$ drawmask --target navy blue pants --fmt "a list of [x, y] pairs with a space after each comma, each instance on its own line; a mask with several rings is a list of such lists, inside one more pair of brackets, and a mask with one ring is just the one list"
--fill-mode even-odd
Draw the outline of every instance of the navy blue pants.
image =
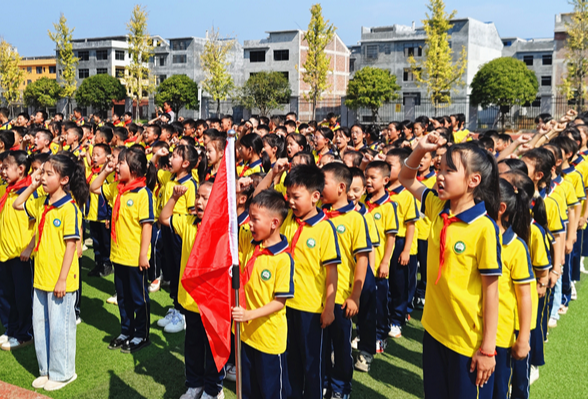
[[410, 258], [408, 267], [408, 293], [406, 311], [405, 315], [411, 314], [414, 308], [413, 303], [416, 294], [418, 282], [417, 276], [418, 270], [418, 255], [411, 255]]
[[115, 286], [117, 295], [117, 299], [121, 320], [121, 334], [131, 338], [149, 338], [150, 313], [150, 304], [147, 275], [147, 271], [142, 271], [137, 267], [124, 266], [114, 262], [115, 278]]
[[[416, 256], [410, 256], [408, 265], [403, 266], [399, 262], [399, 258], [405, 246], [405, 238], [401, 237], [396, 238], [395, 246], [390, 264], [389, 303], [390, 325], [404, 326], [408, 310], [408, 306], [411, 287], [410, 286], [412, 282], [414, 285], [413, 296], [416, 289], [416, 273], [417, 261]], [[415, 275], [411, 278], [411, 274]]]
[[375, 278], [376, 288], [376, 340], [386, 340], [390, 329], [389, 320], [388, 304], [389, 294], [389, 281], [385, 278]]
[[426, 294], [427, 274], [427, 264], [428, 244], [428, 240], [424, 240], [418, 239], [418, 254], [417, 252], [418, 269], [420, 273], [420, 278], [417, 283], [416, 296], [418, 298], [424, 299]]
[[531, 353], [529, 353], [525, 359], [521, 360], [512, 360], [512, 372], [513, 372], [511, 381], [512, 389], [510, 399], [528, 399], [530, 391], [530, 383]]
[[288, 335], [287, 360], [290, 391], [290, 398], [322, 398], [323, 392], [323, 385], [322, 378], [324, 371], [323, 358], [323, 330], [321, 327], [320, 318], [321, 314], [305, 312], [287, 307]]
[[542, 325], [543, 341], [547, 340], [548, 324], [552, 310], [553, 306], [554, 295], [555, 289], [553, 288], [547, 288], [545, 298], [546, 305], [545, 308], [545, 312], [544, 316], [542, 320]]
[[582, 239], [581, 256], [584, 257], [588, 256], [588, 232], [585, 231], [587, 230], [583, 230], [584, 233], [587, 233], [582, 235]]
[[496, 362], [495, 370], [493, 374], [494, 378], [493, 399], [509, 399], [510, 386], [512, 378], [513, 368], [513, 360], [511, 356], [510, 348], [496, 347], [497, 354], [495, 358]]
[[[334, 311], [335, 321], [324, 330], [325, 355], [324, 353], [326, 378], [329, 379], [324, 383], [331, 388], [332, 392], [347, 395], [351, 394], [351, 382], [353, 374], [353, 360], [351, 344], [352, 326], [352, 320], [345, 317], [344, 312], [339, 304], [335, 304]], [[334, 354], [334, 365], [331, 361], [331, 350]]]
[[32, 313], [33, 291], [33, 267], [30, 261], [23, 262], [18, 258], [14, 258], [0, 263], [0, 320], [5, 328], [5, 334], [10, 337], [13, 337], [21, 341], [28, 341], [32, 339]]
[[571, 256], [571, 281], [579, 281], [581, 277], [581, 258], [584, 230], [577, 230], [577, 239], [574, 245], [573, 250]]
[[571, 300], [571, 286], [572, 266], [571, 262], [572, 258], [572, 253], [565, 255], [565, 262], [562, 273], [562, 295], [561, 304], [567, 306]]
[[175, 309], [179, 309], [179, 305], [177, 301], [177, 297], [180, 279], [182, 239], [172, 231], [170, 227], [162, 226], [161, 229], [161, 237], [163, 241], [163, 263], [162, 265], [164, 278], [170, 282], [170, 298], [173, 300]]
[[110, 257], [111, 243], [111, 230], [107, 228], [105, 222], [89, 221], [89, 226], [90, 234], [93, 244], [95, 267], [100, 269], [111, 265]]
[[377, 305], [376, 282], [372, 268], [368, 266], [364, 283], [360, 297], [360, 302], [356, 325], [357, 333], [361, 340], [358, 345], [358, 350], [372, 355], [376, 355], [376, 311]]
[[162, 258], [163, 242], [161, 238], [161, 231], [158, 224], [154, 223], [152, 228], [151, 249], [150, 267], [148, 270], [148, 278], [150, 282], [154, 281], [156, 279], [161, 277], [162, 273]]
[[264, 353], [242, 342], [242, 347], [241, 351], [242, 357], [242, 382], [243, 398], [248, 399], [285, 399], [288, 395], [288, 379], [286, 355], [282, 354], [277, 355]]
[[437, 399], [452, 398], [473, 398], [488, 399], [492, 398], [494, 383], [494, 373], [483, 387], [477, 387], [476, 383], [477, 371], [470, 373], [471, 358], [459, 354], [451, 350], [436, 340], [429, 334], [425, 330], [423, 342], [423, 377], [425, 398], [433, 398]]
[[204, 387], [204, 391], [211, 396], [217, 396], [223, 387], [223, 380], [225, 376], [224, 366], [219, 373], [218, 371], [211, 351], [206, 333], [200, 314], [186, 310], [184, 314], [186, 322], [185, 343], [185, 363], [186, 387], [191, 388]]
[[538, 299], [538, 308], [536, 326], [537, 327], [530, 332], [530, 365], [540, 366], [545, 365], [544, 350], [544, 342], [546, 335], [547, 327], [547, 323], [549, 319], [549, 315], [547, 311], [547, 299], [549, 294], [549, 290], [548, 288], [544, 297]]

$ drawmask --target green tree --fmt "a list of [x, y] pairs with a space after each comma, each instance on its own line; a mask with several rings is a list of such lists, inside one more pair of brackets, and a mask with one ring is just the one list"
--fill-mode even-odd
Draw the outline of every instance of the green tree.
[[373, 120], [377, 122], [378, 110], [383, 104], [399, 98], [398, 90], [400, 90], [400, 86], [396, 84], [396, 77], [388, 70], [367, 66], [355, 73], [354, 77], [350, 80], [347, 89], [345, 105], [351, 109], [357, 110], [362, 107], [367, 108], [371, 110]]
[[202, 83], [203, 89], [211, 95], [213, 100], [217, 102], [217, 115], [220, 115], [220, 101], [226, 100], [234, 88], [234, 82], [232, 77], [228, 71], [229, 62], [227, 59], [228, 52], [233, 48], [235, 41], [231, 39], [221, 39], [219, 32], [213, 27], [206, 43], [200, 59], [202, 68], [205, 74], [205, 79]]
[[465, 85], [463, 77], [467, 64], [467, 51], [463, 45], [458, 59], [454, 61], [453, 50], [448, 43], [451, 37], [448, 33], [453, 26], [450, 22], [456, 15], [456, 10], [449, 14], [445, 12], [445, 5], [443, 0], [430, 0], [430, 4], [427, 6], [431, 14], [427, 13], [426, 18], [423, 22], [426, 35], [424, 54], [424, 59], [416, 61], [413, 55], [409, 59], [416, 83], [420, 87], [426, 87], [428, 95], [435, 108], [435, 114], [437, 109], [451, 104], [451, 91]]
[[124, 87], [119, 80], [107, 74], [99, 74], [85, 79], [77, 90], [75, 97], [77, 104], [85, 107], [90, 106], [94, 109], [99, 110], [103, 116], [113, 105], [113, 100], [118, 101], [124, 99], [126, 92]]
[[195, 110], [199, 107], [198, 96], [198, 84], [184, 74], [181, 75], [174, 75], [164, 80], [157, 88], [155, 96], [155, 103], [161, 106], [164, 102], [168, 102], [171, 106], [176, 115], [178, 115], [179, 111], [184, 107], [191, 110]]
[[505, 117], [511, 106], [516, 105], [523, 105], [535, 100], [539, 87], [536, 75], [533, 71], [529, 70], [524, 62], [510, 57], [501, 57], [493, 60], [483, 65], [474, 77], [471, 86], [471, 95], [470, 100], [472, 104], [477, 104], [485, 108], [492, 105], [500, 107], [502, 118], [502, 126], [504, 131], [505, 125]]
[[285, 103], [288, 103], [291, 95], [291, 91], [289, 82], [281, 72], [266, 72], [264, 71], [251, 75], [239, 92], [238, 97], [239, 103], [246, 108], [251, 110], [256, 108], [260, 110], [260, 114], [267, 117], [272, 109], [281, 109]]
[[307, 58], [302, 67], [302, 80], [311, 88], [304, 94], [304, 98], [312, 103], [312, 118], [315, 119], [317, 103], [321, 98], [323, 93], [330, 87], [327, 78], [330, 67], [330, 62], [331, 58], [325, 52], [326, 47], [330, 43], [334, 36], [336, 28], [327, 20], [325, 21], [322, 15], [322, 8], [320, 4], [315, 4], [310, 8], [311, 18], [308, 28], [303, 37], [308, 44]]
[[57, 53], [58, 77], [59, 83], [63, 89], [61, 94], [63, 98], [67, 99], [67, 113], [71, 115], [71, 101], [77, 88], [76, 71], [79, 59], [75, 57], [73, 50], [72, 39], [75, 28], [69, 28], [64, 14], [62, 13], [58, 23], [53, 24], [55, 32], [48, 31], [49, 38], [55, 42]]
[[57, 83], [56, 79], [52, 79], [45, 77], [39, 79], [26, 86], [23, 92], [24, 101], [26, 105], [36, 108], [44, 108], [47, 113], [49, 107], [55, 107], [58, 101], [62, 96], [63, 88]]
[[565, 45], [565, 74], [559, 87], [560, 92], [566, 96], [568, 100], [575, 100], [578, 112], [582, 109], [583, 104], [588, 100], [588, 92], [586, 88], [586, 78], [588, 75], [588, 0], [570, 0], [569, 3], [574, 6], [574, 11], [571, 16], [571, 22], [566, 22], [567, 34], [567, 39]]
[[[127, 94], [138, 105], [140, 100], [144, 97], [155, 91], [155, 79], [150, 73], [148, 64], [149, 60], [153, 55], [155, 46], [154, 39], [149, 35], [147, 24], [148, 14], [144, 7], [135, 4], [132, 13], [131, 18], [127, 24], [128, 33], [127, 37], [130, 62], [129, 66], [125, 70], [125, 74], [121, 82], [125, 85]], [[133, 106], [133, 113], [136, 114], [136, 110]]]
[[19, 68], [21, 58], [16, 49], [3, 39], [0, 42], [0, 87], [3, 91], [2, 94], [13, 114], [14, 114], [13, 106], [21, 99], [20, 87], [24, 82], [24, 71]]

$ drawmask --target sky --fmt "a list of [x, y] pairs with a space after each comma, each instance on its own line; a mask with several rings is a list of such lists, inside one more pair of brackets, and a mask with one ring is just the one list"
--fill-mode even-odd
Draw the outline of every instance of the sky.
[[[251, 0], [239, 1], [217, 0], [210, 1], [196, 0], [167, 0], [162, 1], [142, 0], [149, 14], [148, 31], [166, 38], [194, 36], [201, 37], [213, 26], [219, 29], [221, 36], [236, 37], [238, 41], [261, 39], [267, 36], [266, 31], [297, 29], [306, 29], [310, 19], [310, 6], [318, 0]], [[22, 56], [40, 56], [54, 54], [54, 46], [47, 33], [59, 19], [60, 13], [64, 13], [70, 27], [75, 27], [74, 38], [80, 38], [121, 35], [126, 33], [126, 25], [136, 1], [118, 0], [22, 0], [5, 0], [3, 7], [3, 15], [0, 27], [0, 36], [16, 47]], [[457, 10], [457, 17], [469, 17], [486, 22], [494, 22], [501, 37], [544, 38], [553, 37], [555, 14], [573, 10], [566, 0], [445, 0], [447, 11]], [[429, 0], [330, 0], [322, 2], [324, 17], [334, 24], [339, 35], [347, 45], [355, 44], [360, 40], [361, 27], [386, 26], [397, 24], [422, 26]]]

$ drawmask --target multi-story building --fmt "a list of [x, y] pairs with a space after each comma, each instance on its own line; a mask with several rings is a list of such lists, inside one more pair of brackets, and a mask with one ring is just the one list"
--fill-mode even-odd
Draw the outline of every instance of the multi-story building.
[[20, 90], [24, 90], [27, 85], [43, 77], [52, 79], [56, 79], [56, 56], [40, 56], [38, 57], [23, 57], [19, 65], [19, 67], [24, 73], [25, 82], [20, 86]]
[[[312, 107], [303, 98], [304, 94], [308, 92], [310, 88], [302, 79], [303, 65], [307, 59], [308, 44], [304, 38], [304, 30], [286, 30], [284, 31], [270, 31], [267, 38], [259, 40], [245, 40], [243, 48], [244, 52], [243, 56], [244, 60], [243, 68], [244, 80], [248, 79], [251, 75], [263, 71], [277, 71], [283, 73], [290, 83], [292, 93], [290, 104], [285, 106], [282, 110], [276, 110], [277, 113], [292, 111], [297, 112], [300, 120], [312, 120]], [[345, 96], [349, 77], [349, 61], [350, 51], [336, 34], [326, 48], [326, 53], [330, 58], [330, 70], [328, 77], [329, 88], [323, 96], [323, 100], [317, 109], [316, 119], [322, 119], [332, 109], [341, 107], [341, 97]]]

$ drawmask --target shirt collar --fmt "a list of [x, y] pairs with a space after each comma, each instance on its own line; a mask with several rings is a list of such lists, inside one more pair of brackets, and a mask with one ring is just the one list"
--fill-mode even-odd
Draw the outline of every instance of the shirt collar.
[[[355, 205], [354, 203], [350, 201], [348, 204], [336, 210], [337, 211], [343, 214], [350, 212], [355, 210]], [[325, 205], [324, 209], [331, 210], [332, 206], [330, 205]]]
[[247, 210], [244, 211], [244, 212], [239, 215], [238, 216], [238, 225], [240, 226], [247, 222], [249, 219], [249, 214]]
[[[278, 243], [274, 245], [268, 247], [265, 249], [272, 253], [272, 255], [276, 255], [281, 253], [287, 250], [289, 246], [287, 239], [284, 235], [280, 235], [281, 241]], [[256, 245], [258, 245], [262, 242], [259, 242], [253, 240], [250, 242]]]
[[579, 164], [583, 161], [584, 161], [584, 159], [580, 154], [573, 162], [572, 160], [572, 164], [575, 166]]
[[192, 178], [193, 177], [189, 174], [188, 174], [182, 178], [178, 179], [174, 177], [174, 178], [178, 183], [182, 184], [186, 182]]
[[367, 213], [367, 209], [363, 203], [359, 202], [358, 205], [359, 205], [359, 209], [358, 211], [361, 215], [365, 216]]
[[195, 217], [195, 218], [193, 222], [193, 225], [197, 226], [201, 223], [201, 219], [196, 216]]
[[[53, 206], [57, 208], [58, 208], [69, 202], [70, 202], [73, 200], [70, 194], [67, 194], [51, 205]], [[49, 205], [49, 196], [47, 196], [45, 201], [44, 205]]]
[[254, 168], [262, 164], [262, 160], [260, 159], [258, 159], [258, 160], [252, 163], [247, 165], [249, 169]]
[[[470, 224], [482, 216], [486, 215], [485, 203], [482, 201], [470, 208], [454, 216], [461, 221]], [[446, 213], [444, 214], [450, 215], [450, 201], [447, 201], [444, 208], [440, 214]]]
[[431, 171], [422, 178], [427, 179], [428, 179], [434, 176], [435, 176], [435, 171], [433, 171], [435, 170]]
[[504, 233], [503, 232], [502, 239], [503, 245], [509, 245], [517, 236], [513, 230], [511, 225]]
[[553, 182], [551, 183], [554, 183], [558, 185], [562, 183], [563, 179], [561, 175], [559, 175], [551, 181]]
[[317, 207], [318, 214], [304, 221], [304, 223], [310, 226], [314, 226], [320, 222], [327, 219], [327, 218], [323, 211]]
[[574, 170], [575, 172], [575, 167], [573, 166], [571, 166], [567, 168], [562, 170], [562, 174], [566, 175], [573, 172]]
[[373, 204], [382, 205], [390, 199], [390, 195], [386, 192], [382, 197], [376, 200], [371, 201], [371, 196], [368, 196], [368, 198], [366, 198], [366, 201], [369, 201], [373, 203]]
[[395, 195], [401, 194], [400, 193], [405, 190], [404, 186], [401, 185], [395, 188], [389, 191]]

